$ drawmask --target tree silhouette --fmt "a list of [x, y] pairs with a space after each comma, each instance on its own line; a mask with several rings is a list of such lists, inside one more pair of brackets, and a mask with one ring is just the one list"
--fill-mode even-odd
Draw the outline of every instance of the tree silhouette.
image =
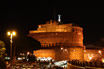
[[5, 63], [1, 58], [0, 60], [0, 69], [6, 69], [6, 67]]
[[3, 58], [3, 54], [4, 55], [6, 50], [5, 45], [5, 43], [4, 42], [0, 40], [0, 58]]

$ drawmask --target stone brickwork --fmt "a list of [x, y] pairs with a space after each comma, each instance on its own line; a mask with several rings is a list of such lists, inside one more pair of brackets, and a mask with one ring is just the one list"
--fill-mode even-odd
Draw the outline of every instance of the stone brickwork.
[[84, 51], [83, 47], [71, 47], [68, 49], [69, 53], [69, 60], [78, 60], [83, 61], [84, 59]]
[[51, 58], [55, 59], [55, 51], [52, 49], [42, 49], [40, 50], [34, 51], [35, 56], [38, 57], [51, 57]]
[[43, 49], [35, 51], [34, 52], [35, 56], [38, 57], [50, 57], [55, 60], [59, 61], [60, 60], [71, 60], [69, 61], [74, 60], [78, 60], [83, 61], [84, 59], [84, 49], [81, 47], [55, 47], [57, 48], [49, 49]]
[[56, 60], [78, 60], [83, 61], [84, 57], [83, 42], [83, 28], [82, 28], [78, 26], [76, 26], [70, 23], [71, 24], [60, 24], [59, 22], [55, 21], [51, 21], [53, 20], [46, 22], [46, 24], [44, 24], [38, 25], [38, 26], [37, 30], [33, 30], [29, 31], [29, 36], [35, 39], [41, 43], [41, 47], [44, 48], [52, 48], [50, 49], [43, 49], [35, 51], [34, 50], [34, 54], [38, 57], [51, 57]]
[[87, 61], [101, 61], [103, 57], [103, 49], [85, 49], [84, 52], [84, 60]]
[[104, 48], [102, 48], [102, 55], [103, 53], [102, 57], [104, 60]]
[[57, 46], [57, 45], [62, 46], [64, 45], [65, 47], [65, 45], [70, 46], [79, 46], [83, 47], [83, 28], [82, 28], [78, 26], [73, 26], [73, 24], [57, 24], [59, 23], [55, 21], [54, 20], [52, 24], [52, 21], [50, 21], [50, 23], [39, 25], [37, 30], [32, 30], [29, 32], [29, 36], [30, 36], [35, 39], [39, 41], [40, 42], [42, 47], [46, 47]]

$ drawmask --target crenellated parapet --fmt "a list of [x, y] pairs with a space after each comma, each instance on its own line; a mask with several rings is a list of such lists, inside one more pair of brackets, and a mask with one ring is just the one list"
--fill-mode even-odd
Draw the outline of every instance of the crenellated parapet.
[[79, 46], [83, 47], [83, 28], [82, 28], [78, 26], [73, 26], [73, 24], [59, 24], [58, 22], [54, 21], [50, 20], [52, 21], [45, 22], [47, 23], [45, 24], [38, 25], [38, 26], [37, 30], [33, 30], [29, 32], [30, 36], [35, 39], [39, 41], [40, 42], [42, 47], [46, 47], [57, 46]]

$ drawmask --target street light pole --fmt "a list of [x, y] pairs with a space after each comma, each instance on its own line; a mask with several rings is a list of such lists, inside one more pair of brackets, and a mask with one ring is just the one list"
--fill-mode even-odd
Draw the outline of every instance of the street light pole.
[[10, 36], [10, 62], [12, 65], [12, 57], [13, 59], [12, 55], [13, 57], [12, 52], [12, 46], [13, 40], [12, 39], [14, 35], [15, 37], [16, 33], [17, 32], [12, 31], [14, 32], [10, 32], [6, 33]]
[[13, 44], [12, 37], [12, 33], [10, 36], [10, 56], [11, 60], [10, 58], [10, 62], [12, 65], [12, 42]]

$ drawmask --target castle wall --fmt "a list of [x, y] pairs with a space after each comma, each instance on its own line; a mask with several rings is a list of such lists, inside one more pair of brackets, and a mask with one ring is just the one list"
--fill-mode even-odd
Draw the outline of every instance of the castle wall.
[[52, 57], [50, 58], [55, 59], [55, 51], [52, 49], [40, 49], [42, 50], [33, 51], [33, 53], [34, 53], [36, 57]]
[[34, 52], [34, 53], [36, 57], [49, 57], [53, 58], [53, 59], [58, 61], [61, 60], [71, 60], [69, 61], [74, 60], [78, 60], [83, 61], [84, 59], [84, 51], [82, 47], [74, 47], [66, 48], [68, 47], [61, 49], [63, 47], [56, 47], [58, 48], [50, 49], [43, 49], [35, 51]]
[[85, 50], [84, 51], [84, 60], [87, 61], [101, 61], [101, 60], [103, 57], [103, 50], [101, 49], [87, 49]]
[[[55, 49], [56, 51], [55, 55], [56, 54], [55, 58], [56, 56], [56, 60], [71, 60], [69, 61], [74, 60], [78, 60], [83, 61], [84, 59], [84, 51], [83, 47], [65, 47], [67, 48], [62, 47], [61, 48], [57, 48]], [[64, 49], [61, 49], [62, 48]]]
[[35, 56], [38, 57], [50, 57], [56, 60], [77, 60], [84, 61], [82, 60], [87, 61], [102, 61], [102, 58], [104, 61], [104, 49], [85, 49], [84, 51], [83, 47], [71, 47], [67, 48], [63, 47], [56, 47], [58, 48], [50, 49], [43, 49], [35, 51], [34, 52]]
[[83, 47], [83, 37], [82, 33], [78, 32], [72, 32], [74, 33], [68, 32], [47, 32], [45, 33], [38, 33], [32, 34], [32, 37], [40, 42], [42, 47], [48, 47], [60, 45], [61, 47], [61, 45], [74, 46], [79, 46]]
[[104, 48], [102, 48], [102, 57], [104, 60]]
[[71, 47], [67, 50], [69, 51], [69, 55], [67, 56], [69, 56], [69, 60], [78, 60], [83, 61], [84, 59], [84, 51], [83, 47]]
[[55, 47], [55, 60], [59, 61], [62, 60], [69, 60], [68, 54], [69, 56], [68, 49], [66, 48], [61, 49], [61, 47], [57, 47], [56, 49]]

